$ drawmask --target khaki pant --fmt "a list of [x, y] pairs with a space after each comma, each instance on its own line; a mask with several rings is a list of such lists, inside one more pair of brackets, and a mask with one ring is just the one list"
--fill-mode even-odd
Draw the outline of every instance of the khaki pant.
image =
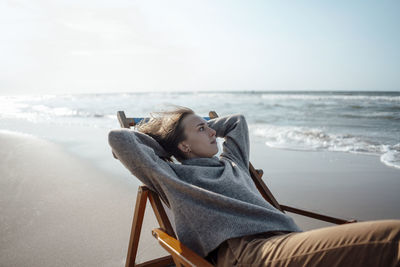
[[281, 234], [270, 237], [266, 234], [262, 234], [230, 239], [221, 244], [217, 253], [217, 266], [315, 266], [349, 266], [353, 267], [360, 266], [400, 266], [400, 248], [399, 244], [400, 236], [400, 220], [382, 220], [380, 221], [369, 221], [329, 227], [298, 233]]

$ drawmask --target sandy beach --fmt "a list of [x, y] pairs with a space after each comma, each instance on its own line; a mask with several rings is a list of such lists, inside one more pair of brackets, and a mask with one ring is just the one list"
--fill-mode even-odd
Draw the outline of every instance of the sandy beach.
[[[138, 181], [126, 171], [122, 171], [123, 166], [116, 161], [114, 167], [107, 166], [108, 171], [99, 168], [90, 160], [81, 158], [68, 152], [60, 145], [26, 135], [3, 132], [0, 135], [1, 152], [0, 223], [0, 266], [124, 266], [129, 237]], [[264, 179], [280, 203], [302, 208], [344, 218], [355, 218], [361, 220], [386, 219], [400, 219], [399, 203], [400, 171], [383, 165], [376, 156], [372, 156], [327, 152], [304, 152], [272, 149], [267, 147], [255, 137], [252, 137], [251, 160], [254, 166], [264, 170]], [[156, 226], [154, 217], [149, 209], [146, 214], [139, 251], [138, 262], [142, 262], [160, 255], [166, 255], [150, 234], [150, 230]], [[295, 219], [303, 230], [332, 225], [295, 216]], [[114, 161], [111, 154], [97, 155], [105, 160]]]
[[[1, 133], [0, 138], [1, 149], [0, 156], [1, 174], [0, 211], [1, 215], [0, 228], [0, 266], [124, 266], [128, 243], [138, 182], [133, 179], [125, 179], [102, 172], [88, 162], [65, 152], [60, 146], [30, 136]], [[139, 251], [146, 251], [138, 256], [138, 261], [145, 261], [164, 252], [149, 233], [156, 225], [150, 211], [146, 219]], [[110, 160], [114, 160], [110, 154]]]

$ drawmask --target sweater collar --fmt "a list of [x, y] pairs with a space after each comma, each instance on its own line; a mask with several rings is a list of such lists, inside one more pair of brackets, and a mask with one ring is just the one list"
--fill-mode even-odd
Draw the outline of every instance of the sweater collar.
[[221, 164], [219, 160], [215, 155], [214, 157], [208, 158], [195, 158], [187, 159], [181, 162], [183, 165], [187, 165], [204, 166], [220, 166]]

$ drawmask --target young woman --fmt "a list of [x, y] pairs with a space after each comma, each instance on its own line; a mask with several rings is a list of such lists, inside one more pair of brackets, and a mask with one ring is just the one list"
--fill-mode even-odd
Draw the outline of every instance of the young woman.
[[[135, 131], [124, 129], [114, 130], [109, 133], [109, 142], [116, 157], [138, 178], [151, 189], [157, 192], [165, 202], [169, 204], [173, 213], [178, 239], [188, 247], [218, 266], [373, 266], [399, 266], [399, 257], [400, 221], [393, 220], [365, 222], [329, 227], [310, 231], [302, 232], [292, 218], [273, 207], [261, 196], [250, 177], [249, 170], [249, 141], [247, 124], [243, 115], [234, 115], [206, 121], [188, 108], [177, 108], [176, 110], [162, 113], [137, 127]], [[216, 137], [224, 138], [223, 150], [220, 156], [216, 157], [218, 150]], [[181, 163], [174, 163], [172, 156]]]

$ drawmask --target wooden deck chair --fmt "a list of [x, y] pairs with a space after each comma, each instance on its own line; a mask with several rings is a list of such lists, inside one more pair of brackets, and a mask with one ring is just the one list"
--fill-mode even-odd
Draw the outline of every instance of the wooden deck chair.
[[[159, 196], [144, 185], [139, 186], [131, 231], [128, 251], [126, 261], [126, 267], [141, 266], [169, 266], [174, 264], [177, 266], [212, 266], [210, 263], [178, 241]], [[153, 236], [158, 240], [160, 244], [170, 255], [139, 264], [135, 263], [141, 230], [147, 200], [148, 198], [160, 227], [152, 230]], [[255, 169], [250, 162], [249, 167], [251, 177], [260, 193], [271, 205], [283, 212], [290, 212], [319, 220], [336, 224], [343, 224], [356, 222], [356, 220], [348, 220], [336, 218], [292, 207], [285, 205], [279, 204], [262, 179], [263, 171], [259, 169]], [[124, 111], [118, 111], [117, 116], [121, 127], [126, 128], [130, 128], [140, 122], [144, 118], [126, 118]], [[210, 111], [208, 119], [217, 118], [218, 116], [215, 111]]]

